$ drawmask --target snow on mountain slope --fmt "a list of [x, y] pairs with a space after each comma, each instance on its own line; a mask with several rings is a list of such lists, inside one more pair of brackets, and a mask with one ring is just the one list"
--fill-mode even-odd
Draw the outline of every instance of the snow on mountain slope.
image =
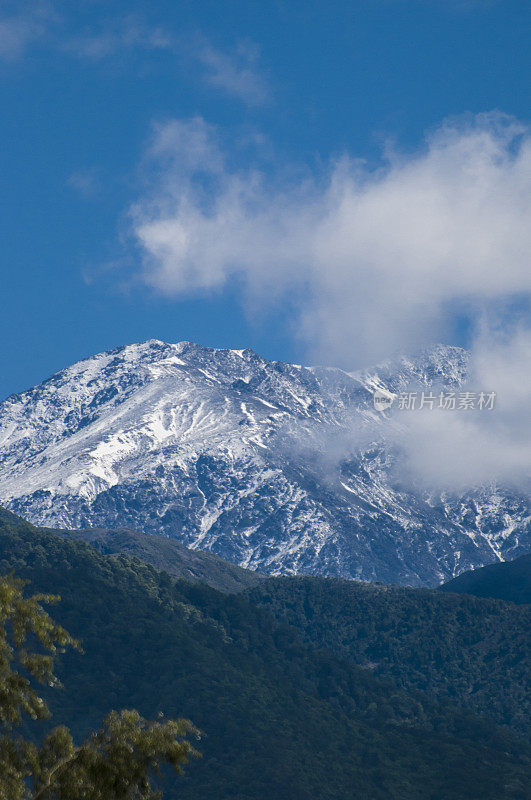
[[458, 386], [466, 376], [467, 352], [440, 346], [370, 371], [349, 374], [333, 368], [309, 368], [264, 360], [250, 350], [235, 351], [207, 348], [185, 342], [174, 345], [151, 341], [116, 349], [75, 364], [32, 389], [0, 403], [0, 503], [37, 523], [59, 527], [129, 527], [173, 537], [190, 547], [210, 550], [243, 566], [273, 573], [315, 573], [417, 585], [436, 584], [472, 567], [531, 550], [529, 501], [505, 492], [481, 490], [463, 497], [431, 495], [399, 485], [394, 469], [395, 453], [374, 431], [392, 423], [373, 409], [372, 392], [379, 385], [395, 391], [412, 384]]

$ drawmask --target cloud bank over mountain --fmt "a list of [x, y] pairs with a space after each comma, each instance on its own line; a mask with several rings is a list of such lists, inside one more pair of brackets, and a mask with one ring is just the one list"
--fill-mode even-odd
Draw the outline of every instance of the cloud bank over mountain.
[[[448, 410], [436, 408], [401, 412], [398, 417], [402, 426], [396, 432], [395, 441], [402, 453], [399, 475], [426, 489], [451, 492], [470, 490], [478, 486], [505, 486], [529, 495], [531, 484], [531, 380], [528, 367], [531, 362], [531, 337], [528, 331], [521, 329], [505, 340], [479, 339], [470, 357], [470, 374], [462, 389], [475, 393], [476, 408]], [[494, 410], [478, 409], [477, 398], [480, 392], [496, 391]]]
[[[405, 425], [404, 448], [409, 458], [407, 468], [415, 477], [437, 485], [469, 485], [500, 480], [513, 483], [531, 471], [528, 409], [531, 387], [523, 374], [531, 361], [531, 334], [522, 322], [531, 292], [531, 140], [529, 127], [507, 116], [495, 112], [447, 122], [430, 134], [421, 150], [406, 154], [387, 149], [383, 164], [375, 170], [348, 155], [338, 159], [315, 178], [291, 168], [278, 169], [274, 179], [246, 149], [247, 168], [233, 166], [239, 144], [224, 145], [222, 133], [200, 118], [170, 121], [155, 128], [145, 163], [148, 189], [132, 210], [134, 234], [143, 256], [143, 281], [170, 296], [217, 291], [236, 284], [241, 290], [242, 304], [269, 309], [286, 298], [295, 309], [294, 332], [306, 342], [311, 358], [352, 367], [382, 359], [399, 350], [405, 353], [435, 340], [449, 340], [460, 317], [473, 329], [471, 380], [478, 390], [497, 392], [498, 408], [489, 415], [414, 413]], [[500, 321], [505, 332], [503, 341], [498, 336]]]

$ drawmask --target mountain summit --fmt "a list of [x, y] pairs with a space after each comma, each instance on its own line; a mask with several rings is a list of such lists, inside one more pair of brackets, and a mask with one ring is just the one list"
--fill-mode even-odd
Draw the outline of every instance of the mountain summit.
[[76, 363], [41, 384], [0, 404], [0, 503], [39, 524], [60, 527], [128, 527], [175, 538], [189, 547], [209, 550], [243, 566], [275, 574], [312, 573], [414, 585], [434, 585], [473, 567], [518, 555], [531, 549], [528, 500], [500, 491], [482, 489], [464, 496], [437, 495], [402, 485], [397, 478], [394, 446], [385, 444], [385, 427], [392, 421], [374, 409], [372, 394], [379, 387], [394, 393], [409, 385], [458, 387], [466, 377], [468, 353], [460, 348], [438, 346], [364, 372], [349, 373], [334, 368], [308, 367], [265, 360], [250, 350], [213, 349], [186, 342], [170, 344], [154, 340], [122, 347]]

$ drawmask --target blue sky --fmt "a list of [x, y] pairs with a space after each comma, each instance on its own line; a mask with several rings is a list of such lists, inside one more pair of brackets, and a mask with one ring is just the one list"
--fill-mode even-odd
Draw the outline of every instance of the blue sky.
[[[525, 145], [530, 118], [531, 8], [528, 1], [378, 0], [339, 2], [94, 2], [0, 3], [2, 278], [0, 396], [21, 390], [78, 359], [121, 344], [153, 338], [175, 341], [186, 339], [221, 347], [251, 347], [266, 357], [300, 361], [311, 357], [353, 367], [383, 355], [392, 343], [406, 348], [436, 338], [468, 344], [468, 331], [496, 307], [526, 306], [525, 226], [530, 195]], [[477, 177], [477, 191], [455, 220], [447, 210], [450, 198], [462, 196], [470, 171]], [[418, 211], [430, 186], [437, 197], [451, 185], [442, 208], [430, 198], [434, 214], [424, 224]], [[392, 230], [397, 211], [412, 201], [415, 231]], [[419, 238], [422, 262], [404, 282], [390, 264], [415, 261]], [[433, 287], [446, 270], [444, 258], [459, 271], [435, 297]], [[481, 249], [501, 211], [508, 219], [484, 254]], [[441, 236], [453, 246], [433, 252], [440, 218], [448, 219]], [[461, 219], [478, 235], [472, 243], [458, 225]], [[499, 276], [501, 265], [510, 264], [506, 290]], [[345, 238], [345, 226], [362, 232]], [[423, 230], [435, 231], [422, 243]], [[375, 220], [372, 238], [365, 234]]]

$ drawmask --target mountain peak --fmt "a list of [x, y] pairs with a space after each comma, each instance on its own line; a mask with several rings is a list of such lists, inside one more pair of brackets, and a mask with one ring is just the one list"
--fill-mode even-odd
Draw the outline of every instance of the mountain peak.
[[460, 347], [442, 344], [435, 344], [421, 349], [409, 355], [400, 354], [373, 367], [349, 373], [366, 384], [377, 378], [391, 391], [396, 392], [414, 384], [419, 384], [428, 386], [439, 382], [450, 386], [457, 387], [465, 381], [469, 370], [470, 352]]
[[409, 384], [457, 386], [466, 377], [467, 351], [442, 345], [357, 373], [322, 367], [307, 368], [262, 358], [251, 350], [212, 349], [188, 341], [170, 344], [153, 339], [101, 353], [71, 366], [35, 387], [0, 404], [0, 502], [35, 522], [55, 527], [126, 527], [175, 538], [190, 547], [210, 550], [245, 567], [272, 573], [312, 572], [354, 578], [414, 584], [435, 584], [473, 566], [519, 553], [529, 540], [528, 503], [520, 498], [485, 492], [454, 498], [426, 496], [396, 485], [394, 449], [383, 437], [375, 441], [374, 425], [385, 434], [386, 419], [374, 411], [371, 398], [375, 379], [394, 392]]

